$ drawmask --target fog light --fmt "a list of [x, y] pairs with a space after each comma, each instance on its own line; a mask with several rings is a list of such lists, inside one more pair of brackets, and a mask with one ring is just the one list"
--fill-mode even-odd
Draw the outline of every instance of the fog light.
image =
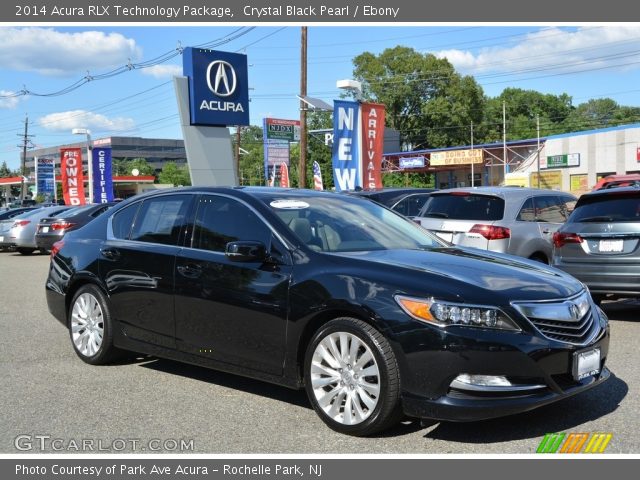
[[459, 381], [458, 382], [470, 385], [483, 386], [512, 386], [512, 383], [504, 376], [480, 375], [460, 374], [453, 382]]

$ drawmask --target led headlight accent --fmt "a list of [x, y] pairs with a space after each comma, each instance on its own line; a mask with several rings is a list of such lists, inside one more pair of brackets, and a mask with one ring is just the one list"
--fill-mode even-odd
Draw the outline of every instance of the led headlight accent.
[[443, 327], [454, 325], [470, 326], [484, 328], [492, 328], [516, 331], [520, 330], [516, 323], [498, 308], [489, 306], [462, 304], [437, 300], [433, 298], [426, 299], [396, 295], [395, 300], [406, 313], [415, 319]]

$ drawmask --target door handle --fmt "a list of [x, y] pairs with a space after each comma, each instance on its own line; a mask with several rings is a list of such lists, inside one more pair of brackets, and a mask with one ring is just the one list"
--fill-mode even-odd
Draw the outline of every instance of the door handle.
[[183, 265], [179, 265], [176, 270], [183, 276], [189, 278], [196, 278], [201, 275], [203, 270], [201, 265], [192, 263], [190, 263]]
[[103, 257], [110, 260], [115, 260], [119, 259], [121, 255], [119, 251], [116, 249], [108, 248], [104, 248], [106, 249], [101, 249], [100, 251]]
[[542, 231], [543, 234], [547, 234], [551, 233], [551, 229], [550, 231], [548, 228], [543, 230]]

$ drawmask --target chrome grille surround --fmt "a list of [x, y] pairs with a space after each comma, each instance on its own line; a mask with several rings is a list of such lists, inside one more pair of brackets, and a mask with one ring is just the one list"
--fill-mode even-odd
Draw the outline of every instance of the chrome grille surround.
[[583, 346], [589, 344], [595, 337], [599, 331], [598, 313], [587, 290], [584, 290], [578, 294], [567, 299], [550, 301], [528, 302], [512, 302], [512, 306], [520, 313], [546, 338], [574, 345]]

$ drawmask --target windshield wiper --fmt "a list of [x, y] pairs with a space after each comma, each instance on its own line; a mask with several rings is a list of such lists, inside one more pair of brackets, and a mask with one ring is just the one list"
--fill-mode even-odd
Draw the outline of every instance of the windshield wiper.
[[579, 220], [579, 222], [610, 222], [614, 219], [610, 216], [593, 216], [591, 217], [586, 217], [582, 219]]
[[449, 215], [447, 213], [441, 212], [430, 212], [425, 214], [426, 217], [448, 218], [449, 218]]

